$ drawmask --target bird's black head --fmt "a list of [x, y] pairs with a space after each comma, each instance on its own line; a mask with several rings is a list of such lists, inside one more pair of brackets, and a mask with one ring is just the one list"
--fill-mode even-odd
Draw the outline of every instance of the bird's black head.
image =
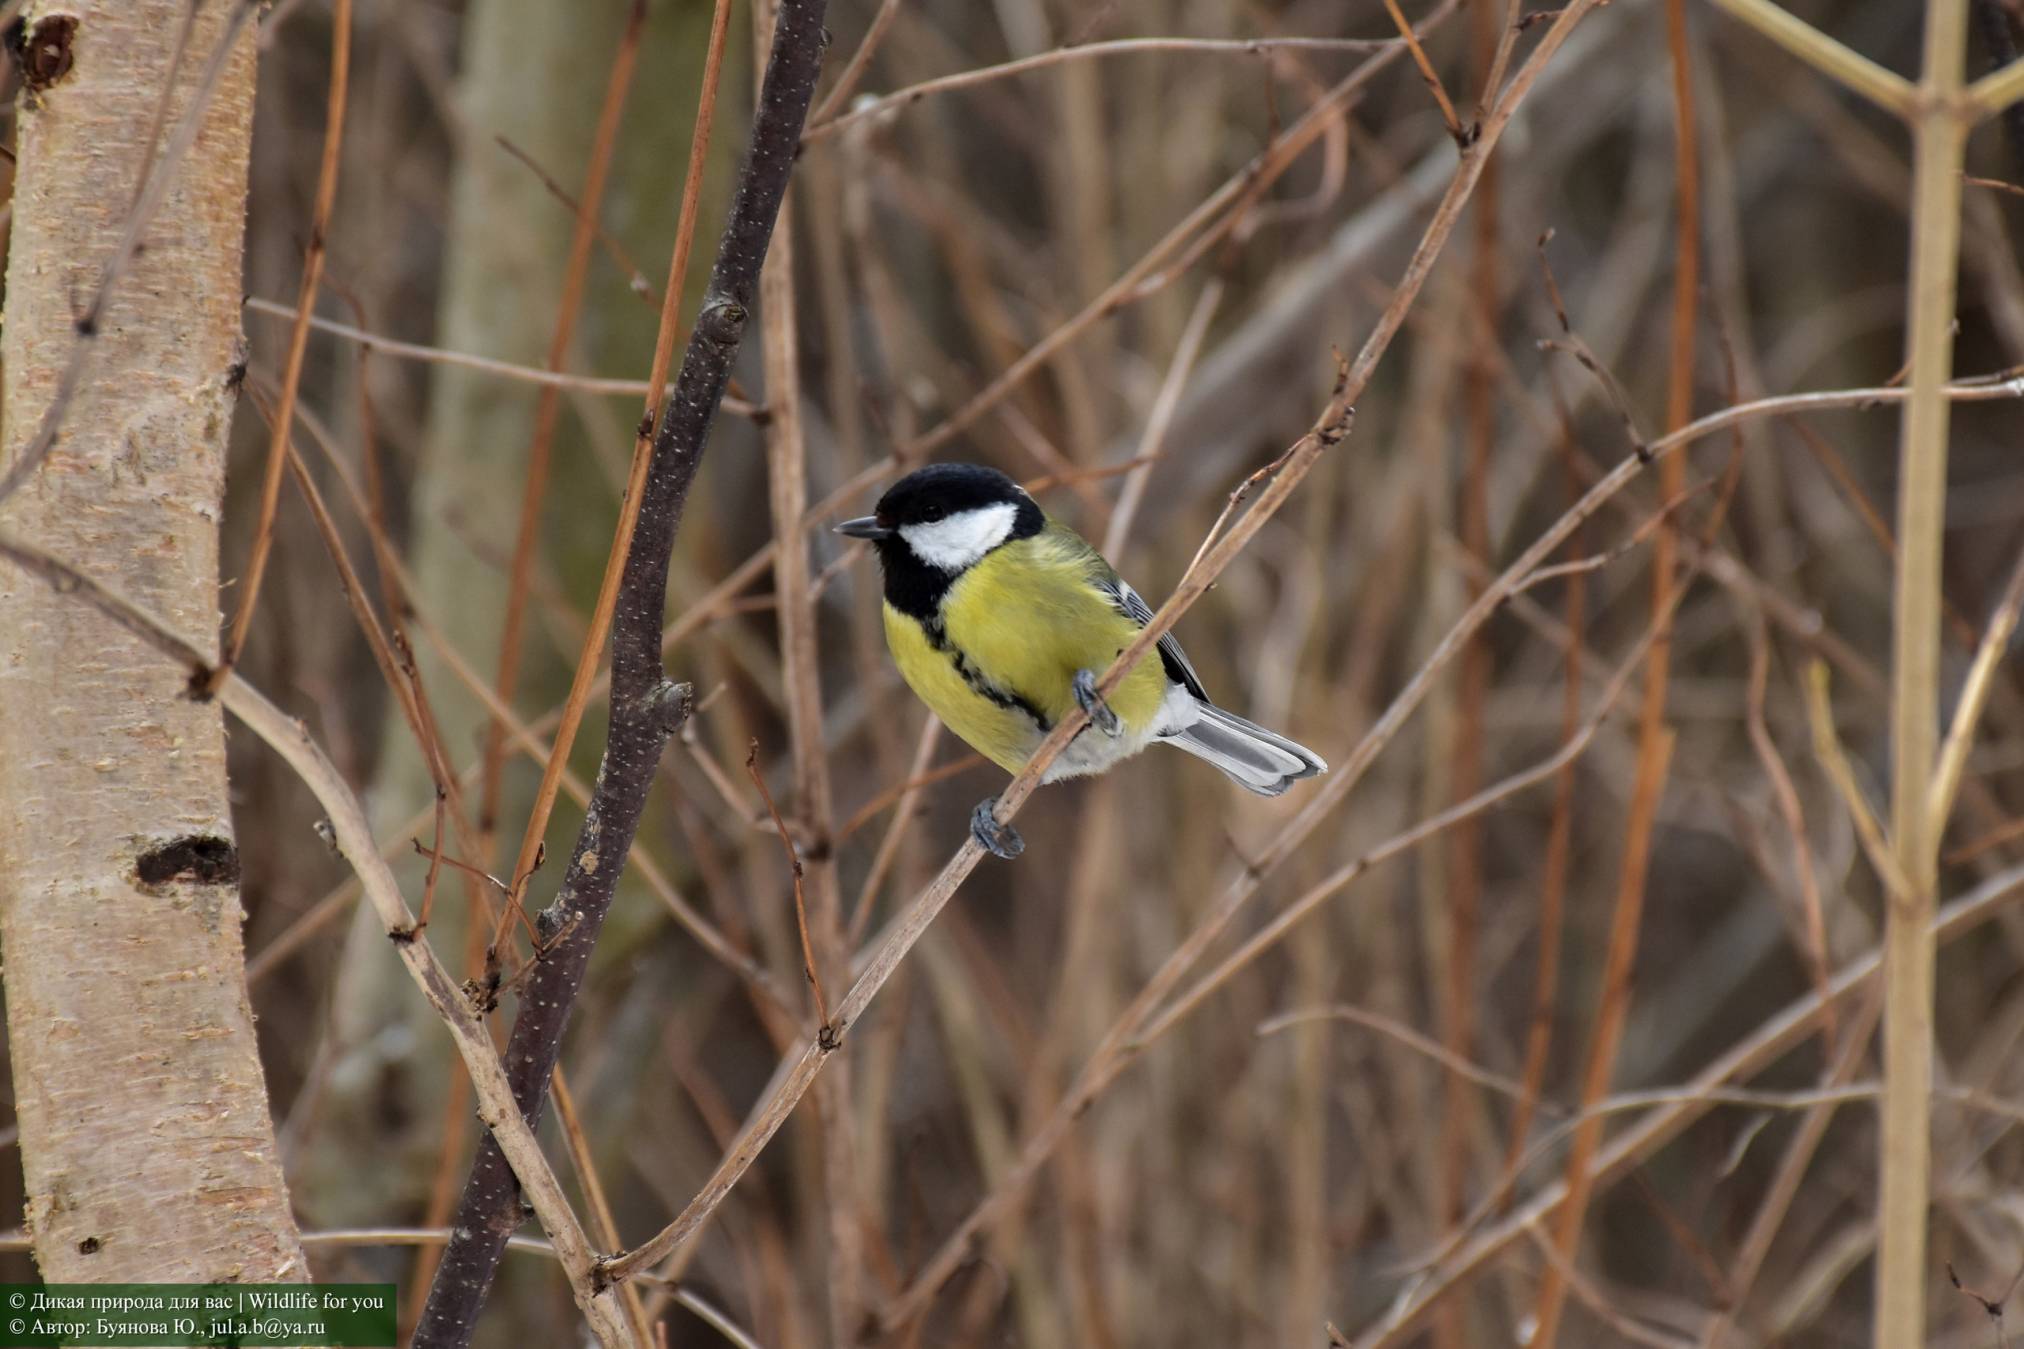
[[913, 525], [936, 523], [967, 511], [1007, 504], [1039, 514], [1032, 500], [1007, 474], [981, 465], [948, 463], [925, 466], [896, 481], [880, 499], [874, 517], [882, 527], [898, 530]]
[[925, 618], [934, 615], [950, 581], [1006, 542], [1035, 535], [1045, 526], [1045, 516], [1037, 505], [1007, 474], [979, 465], [949, 463], [926, 466], [896, 481], [879, 500], [874, 516], [842, 522], [837, 531], [876, 542], [886, 580], [887, 599], [898, 609]]

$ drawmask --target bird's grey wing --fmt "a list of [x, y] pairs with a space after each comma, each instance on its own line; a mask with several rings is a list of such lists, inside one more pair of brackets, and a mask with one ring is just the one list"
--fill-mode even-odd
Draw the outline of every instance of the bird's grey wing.
[[[1182, 685], [1195, 697], [1206, 703], [1210, 700], [1197, 674], [1175, 637], [1169, 632], [1158, 639], [1157, 646], [1166, 674], [1172, 682]], [[1134, 589], [1113, 571], [1098, 582], [1110, 595], [1114, 605], [1141, 628], [1147, 626], [1153, 618], [1153, 610]]]

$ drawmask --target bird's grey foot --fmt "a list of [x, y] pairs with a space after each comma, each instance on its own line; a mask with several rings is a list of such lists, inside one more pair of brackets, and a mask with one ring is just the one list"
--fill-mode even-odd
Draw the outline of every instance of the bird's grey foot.
[[981, 801], [972, 813], [971, 832], [980, 845], [993, 855], [1005, 860], [1011, 860], [1020, 856], [1025, 846], [1021, 837], [1010, 825], [999, 822], [995, 817], [996, 796]]
[[1073, 676], [1072, 687], [1077, 703], [1090, 717], [1092, 724], [1108, 737], [1115, 738], [1121, 735], [1123, 727], [1119, 717], [1102, 699], [1096, 690], [1096, 676], [1091, 670], [1081, 669]]

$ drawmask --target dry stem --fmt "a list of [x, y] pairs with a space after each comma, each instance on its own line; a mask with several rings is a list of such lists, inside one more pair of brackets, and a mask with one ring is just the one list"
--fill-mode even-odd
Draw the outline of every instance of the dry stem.
[[1895, 586], [1891, 731], [1893, 773], [1891, 839], [1907, 892], [1889, 897], [1885, 931], [1884, 1077], [1874, 1343], [1881, 1349], [1921, 1342], [1925, 1335], [1926, 1233], [1930, 1175], [1930, 1101], [1933, 1066], [1934, 913], [1940, 824], [1930, 813], [1937, 711], [1949, 407], [1943, 391], [1951, 373], [1966, 120], [1955, 107], [1964, 77], [1967, 0], [1931, 0], [1926, 12], [1923, 65], [1915, 108], [1912, 264], [1907, 303], [1910, 380], [1903, 416], [1897, 532], [1900, 553]]

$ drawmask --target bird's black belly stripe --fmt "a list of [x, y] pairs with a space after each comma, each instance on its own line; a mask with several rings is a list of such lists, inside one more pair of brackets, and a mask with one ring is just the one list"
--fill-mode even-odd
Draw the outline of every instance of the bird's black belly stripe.
[[932, 648], [948, 656], [957, 673], [972, 690], [998, 707], [1021, 712], [1033, 720], [1043, 734], [1051, 730], [1051, 722], [1034, 703], [1019, 694], [1005, 690], [992, 682], [980, 671], [970, 664], [964, 654], [949, 642], [945, 629], [938, 617], [923, 622], [922, 627]]

